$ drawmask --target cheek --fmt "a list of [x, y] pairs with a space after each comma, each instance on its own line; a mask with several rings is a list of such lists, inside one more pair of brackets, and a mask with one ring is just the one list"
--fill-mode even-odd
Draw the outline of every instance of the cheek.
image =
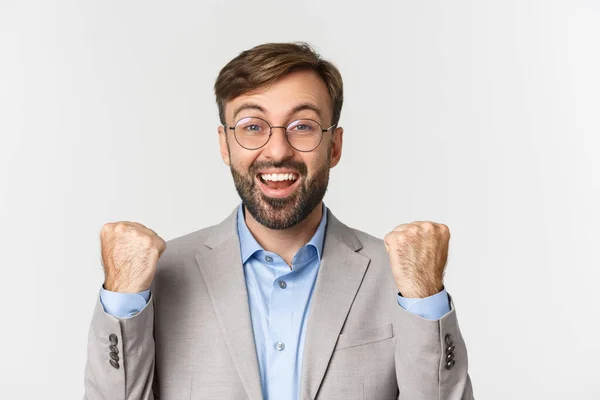
[[230, 150], [229, 154], [230, 156], [230, 161], [236, 170], [241, 173], [248, 173], [249, 168], [252, 163], [255, 159], [254, 154], [239, 153], [241, 152], [231, 149]]
[[325, 153], [309, 159], [305, 159], [304, 161], [307, 167], [308, 171], [308, 177], [311, 178], [313, 177], [322, 170], [329, 167], [328, 162], [327, 154]]

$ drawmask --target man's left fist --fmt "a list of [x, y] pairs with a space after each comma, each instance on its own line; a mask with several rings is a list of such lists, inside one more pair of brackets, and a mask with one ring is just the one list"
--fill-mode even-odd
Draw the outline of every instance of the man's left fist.
[[448, 254], [450, 234], [449, 228], [443, 224], [439, 224], [428, 221], [416, 221], [412, 223], [399, 225], [384, 237], [384, 243], [389, 255], [393, 275], [398, 289], [403, 297], [412, 298], [424, 298], [440, 292], [443, 288], [443, 276]]

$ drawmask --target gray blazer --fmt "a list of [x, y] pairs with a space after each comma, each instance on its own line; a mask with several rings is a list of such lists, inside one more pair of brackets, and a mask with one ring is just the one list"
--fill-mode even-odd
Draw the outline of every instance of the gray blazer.
[[[223, 222], [169, 241], [167, 248], [159, 262], [148, 305], [137, 316], [121, 320], [105, 313], [98, 299], [89, 331], [84, 400], [153, 399], [176, 400], [203, 399], [263, 399], [236, 224], [237, 207]], [[429, 321], [402, 309], [397, 303], [397, 290], [382, 240], [343, 224], [329, 211], [322, 257], [309, 314], [301, 374], [300, 399], [373, 399], [473, 399], [472, 388], [467, 369], [467, 351], [459, 329], [453, 303], [451, 312], [438, 321]]]

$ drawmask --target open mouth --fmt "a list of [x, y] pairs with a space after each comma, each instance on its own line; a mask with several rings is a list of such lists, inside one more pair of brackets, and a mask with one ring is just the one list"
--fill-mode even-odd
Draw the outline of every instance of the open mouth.
[[295, 173], [287, 173], [283, 174], [258, 174], [257, 179], [263, 192], [268, 195], [274, 197], [284, 197], [290, 194], [295, 189], [299, 182], [299, 175]]

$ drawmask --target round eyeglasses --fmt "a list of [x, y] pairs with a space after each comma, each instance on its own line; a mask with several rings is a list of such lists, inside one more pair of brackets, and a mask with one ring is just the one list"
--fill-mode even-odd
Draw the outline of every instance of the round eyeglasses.
[[324, 130], [319, 123], [311, 119], [302, 119], [291, 122], [287, 127], [283, 126], [272, 126], [266, 121], [257, 117], [247, 117], [239, 120], [233, 127], [224, 124], [224, 127], [234, 131], [235, 138], [239, 145], [249, 150], [256, 150], [266, 145], [271, 136], [273, 128], [281, 128], [285, 129], [287, 142], [295, 149], [302, 152], [309, 152], [318, 147], [322, 140], [323, 134], [336, 126], [335, 124]]

